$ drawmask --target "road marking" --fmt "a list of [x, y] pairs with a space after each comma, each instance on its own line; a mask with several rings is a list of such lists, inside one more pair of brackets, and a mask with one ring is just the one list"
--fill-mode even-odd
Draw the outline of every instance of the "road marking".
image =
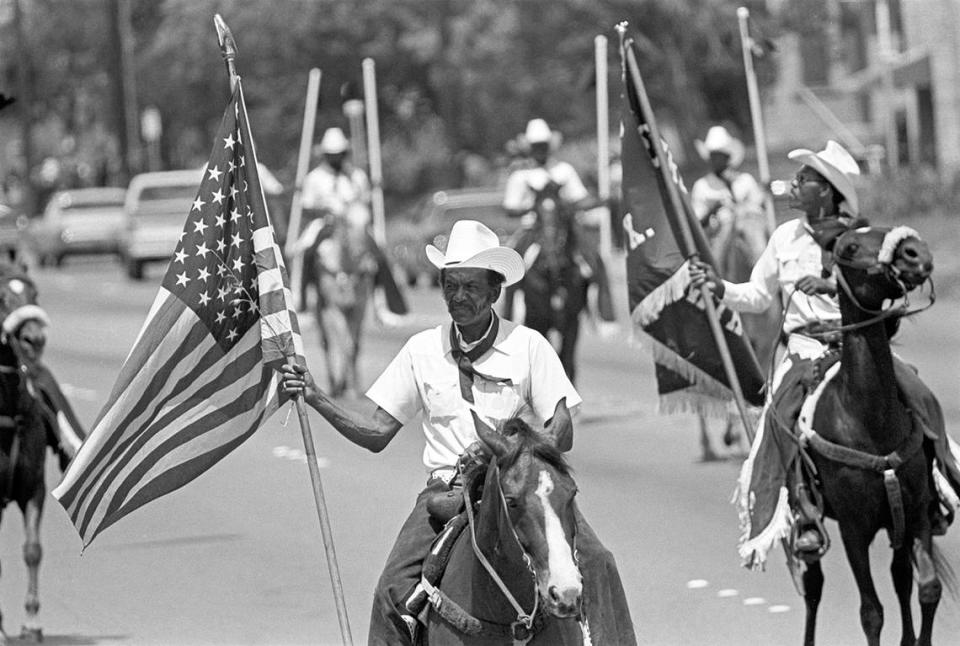
[[734, 597], [739, 595], [739, 591], [734, 589], [722, 589], [717, 592], [717, 597], [721, 598], [725, 598]]
[[[306, 463], [307, 457], [303, 450], [298, 448], [291, 448], [284, 445], [275, 446], [272, 453], [275, 458], [288, 460]], [[319, 468], [326, 468], [331, 462], [325, 457], [317, 456], [316, 461]]]
[[780, 605], [773, 605], [768, 608], [768, 613], [784, 613], [790, 611], [790, 605], [778, 604]]
[[743, 600], [743, 605], [750, 606], [763, 605], [767, 603], [765, 599], [761, 597], [748, 597]]
[[700, 589], [705, 588], [709, 586], [709, 582], [705, 580], [701, 579], [695, 579], [687, 582], [685, 586], [689, 589]]
[[68, 383], [63, 383], [61, 386], [62, 391], [67, 397], [89, 401], [96, 401], [98, 397], [96, 390], [74, 386]]

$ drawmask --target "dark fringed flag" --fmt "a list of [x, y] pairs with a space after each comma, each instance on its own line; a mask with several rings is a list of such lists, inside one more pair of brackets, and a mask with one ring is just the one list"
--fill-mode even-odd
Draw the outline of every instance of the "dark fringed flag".
[[[653, 114], [647, 114], [642, 106], [650, 104], [632, 76], [640, 71], [632, 68], [626, 50], [631, 47], [635, 58], [639, 52], [632, 39], [627, 39], [622, 50], [624, 83], [621, 134], [623, 181], [624, 228], [628, 251], [626, 273], [629, 305], [634, 325], [645, 333], [652, 344], [661, 410], [667, 412], [684, 410], [720, 414], [732, 397], [732, 392], [699, 290], [690, 290], [687, 259], [694, 250], [686, 249], [680, 217], [686, 219], [698, 254], [703, 261], [713, 263], [705, 237], [689, 205], [682, 179], [665, 142], [660, 143], [666, 159], [659, 159], [651, 138], [651, 128], [656, 131]], [[717, 312], [746, 403], [762, 405], [764, 379], [737, 313], [718, 304]], [[672, 182], [679, 193], [682, 212], [678, 213], [671, 198], [667, 182]], [[647, 187], [657, 185], [658, 196], [651, 195]]]
[[245, 441], [286, 399], [279, 395], [277, 365], [292, 359], [302, 362], [303, 350], [286, 272], [264, 202], [240, 79], [224, 114], [207, 166], [198, 174], [199, 190], [155, 301], [145, 323], [94, 426], [53, 495], [64, 506], [86, 546], [103, 530], [139, 507], [192, 481]]

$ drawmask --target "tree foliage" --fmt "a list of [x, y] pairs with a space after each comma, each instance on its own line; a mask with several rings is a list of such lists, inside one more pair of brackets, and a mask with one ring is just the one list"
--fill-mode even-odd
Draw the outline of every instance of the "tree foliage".
[[[662, 120], [675, 125], [689, 140], [702, 135], [709, 123], [723, 119], [749, 133], [749, 115], [736, 16], [734, 0], [221, 0], [0, 0], [19, 3], [24, 11], [35, 101], [30, 107], [39, 140], [71, 134], [79, 140], [88, 129], [115, 139], [121, 124], [116, 91], [116, 31], [110, 16], [118, 1], [130, 3], [138, 107], [157, 106], [163, 119], [162, 153], [166, 166], [198, 164], [209, 154], [210, 138], [227, 99], [228, 83], [213, 24], [214, 13], [222, 14], [238, 43], [237, 69], [241, 74], [261, 159], [290, 184], [295, 169], [309, 68], [318, 67], [323, 71], [316, 135], [326, 127], [348, 125], [341, 111], [340, 86], [348, 81], [361, 86], [361, 60], [375, 60], [386, 190], [394, 195], [412, 195], [433, 187], [458, 183], [458, 161], [466, 151], [493, 160], [534, 115], [545, 118], [572, 143], [595, 139], [594, 39], [599, 33], [608, 36], [611, 123], [617, 124], [620, 66], [614, 25], [626, 19], [642, 48], [641, 66], [652, 101]], [[41, 143], [42, 155], [63, 154], [52, 145]], [[98, 154], [118, 154], [117, 144], [99, 147]], [[9, 39], [4, 39], [3, 55], [10, 54]], [[8, 65], [2, 78], [13, 79]]]

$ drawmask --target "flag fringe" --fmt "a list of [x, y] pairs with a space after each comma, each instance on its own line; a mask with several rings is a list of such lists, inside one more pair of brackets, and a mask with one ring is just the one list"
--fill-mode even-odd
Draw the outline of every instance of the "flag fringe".
[[734, 497], [737, 506], [740, 519], [741, 538], [738, 549], [744, 567], [754, 570], [764, 570], [768, 554], [778, 540], [789, 537], [793, 526], [793, 520], [788, 498], [788, 491], [786, 487], [780, 487], [778, 501], [771, 519], [763, 531], [749, 539], [750, 527], [748, 500], [739, 484]]
[[635, 325], [643, 327], [656, 321], [665, 307], [684, 298], [690, 282], [688, 265], [690, 261], [685, 262], [665, 281], [648, 294], [633, 310], [631, 317]]
[[688, 389], [660, 395], [658, 402], [657, 413], [666, 415], [692, 413], [705, 417], [715, 419], [726, 419], [729, 414], [729, 407], [727, 402], [721, 401], [714, 397]]
[[646, 338], [650, 345], [654, 361], [677, 373], [697, 387], [700, 394], [726, 402], [732, 399], [730, 390], [724, 384], [678, 354], [667, 346], [648, 334], [646, 334]]

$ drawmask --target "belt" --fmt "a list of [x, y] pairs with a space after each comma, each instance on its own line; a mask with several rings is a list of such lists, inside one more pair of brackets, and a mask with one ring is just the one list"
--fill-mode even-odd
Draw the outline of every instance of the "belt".
[[431, 471], [428, 482], [435, 479], [438, 479], [449, 485], [452, 480], [456, 477], [457, 473], [456, 469], [453, 467], [441, 467]]

